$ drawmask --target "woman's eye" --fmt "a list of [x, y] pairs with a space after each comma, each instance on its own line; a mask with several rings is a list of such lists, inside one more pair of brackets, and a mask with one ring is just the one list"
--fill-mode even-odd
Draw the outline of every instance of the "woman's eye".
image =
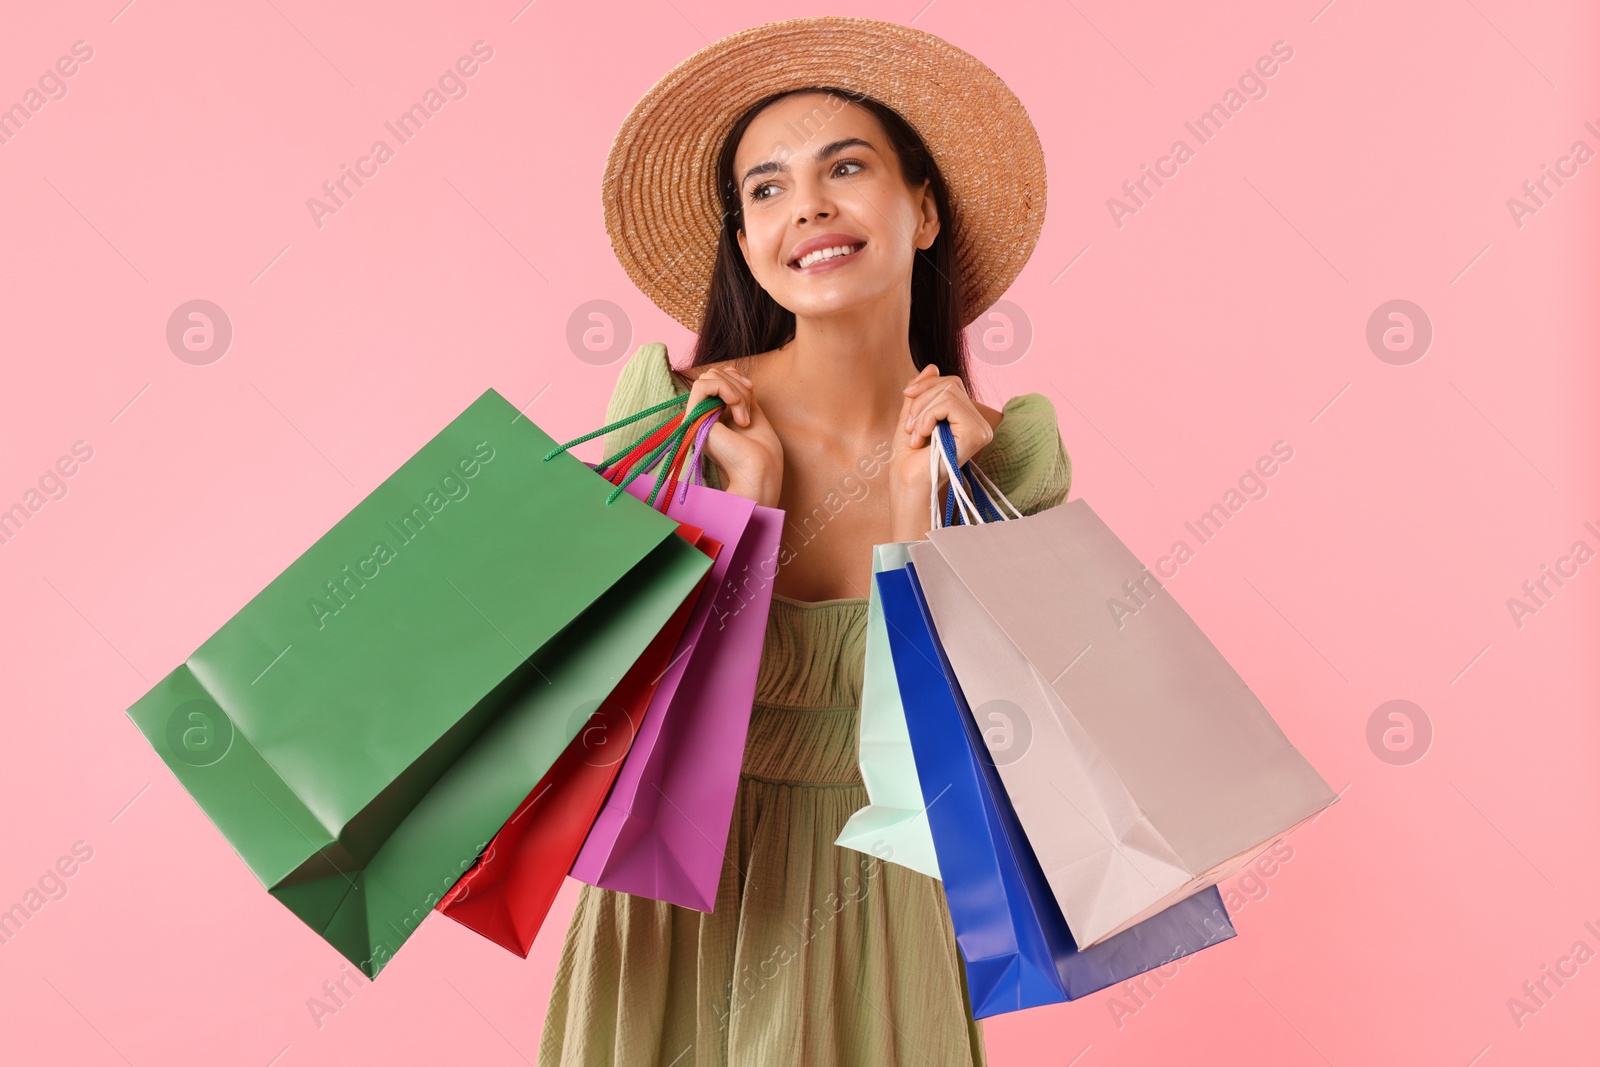
[[[864, 164], [859, 161], [851, 159], [852, 160], [840, 160], [835, 163], [832, 172], [834, 176], [851, 177], [864, 168]], [[759, 202], [768, 198], [763, 195], [764, 191], [773, 188], [773, 183], [766, 182], [752, 188], [748, 194], [752, 202]], [[854, 169], [840, 175], [839, 167], [850, 167]]]

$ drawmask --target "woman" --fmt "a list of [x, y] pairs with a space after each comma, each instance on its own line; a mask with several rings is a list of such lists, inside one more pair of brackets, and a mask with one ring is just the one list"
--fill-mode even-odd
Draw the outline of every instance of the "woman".
[[[1033, 392], [993, 410], [967, 391], [962, 328], [1006, 289], [1031, 252], [1043, 217], [1043, 169], [1037, 139], [1020, 105], [993, 73], [966, 54], [920, 31], [859, 18], [811, 18], [768, 24], [715, 43], [670, 73], [636, 107], [614, 144], [605, 182], [608, 230], [627, 271], [653, 300], [700, 334], [690, 367], [675, 373], [661, 344], [644, 344], [624, 368], [608, 409], [608, 423], [687, 390], [689, 406], [715, 395], [727, 405], [706, 441], [708, 483], [787, 512], [743, 768], [714, 912], [709, 914], [585, 885], [569, 929], [541, 1041], [540, 1065], [983, 1065], [982, 1027], [971, 1018], [963, 969], [939, 880], [833, 843], [849, 816], [867, 803], [855, 749], [873, 544], [922, 538], [930, 526], [928, 442], [938, 420], [949, 422], [960, 462], [973, 458], [1025, 514], [1054, 506], [1067, 496], [1071, 469], [1048, 398]], [[694, 142], [697, 124], [730, 131], [696, 155], [655, 150]], [[660, 190], [706, 189], [706, 203], [656, 197]], [[607, 455], [651, 424], [647, 420], [613, 433]]]

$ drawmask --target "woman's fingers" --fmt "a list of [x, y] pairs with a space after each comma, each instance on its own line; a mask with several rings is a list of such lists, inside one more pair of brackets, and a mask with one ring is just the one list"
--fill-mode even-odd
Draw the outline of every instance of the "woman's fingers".
[[902, 391], [908, 396], [914, 397], [919, 395], [929, 384], [938, 380], [940, 376], [937, 367], [932, 363], [923, 368]]
[[930, 434], [937, 419], [948, 417], [953, 396], [958, 396], [962, 402], [968, 400], [960, 387], [960, 379], [952, 377], [945, 377], [912, 398], [912, 405], [906, 424], [908, 431], [923, 436]]
[[723, 400], [738, 426], [749, 427], [753, 416], [753, 386], [748, 379], [733, 370], [713, 367], [698, 377], [691, 388], [687, 410], [693, 410], [706, 396], [714, 396]]
[[902, 435], [906, 437], [908, 446], [915, 447], [915, 442], [911, 440], [909, 432], [913, 399], [910, 395], [904, 397], [898, 419], [897, 424]]
[[983, 448], [993, 437], [993, 428], [964, 391], [955, 383], [959, 380], [946, 378], [952, 384], [936, 392], [931, 390], [924, 396], [917, 398], [910, 418], [913, 447], [917, 447], [916, 442], [931, 438], [941, 420], [949, 422], [960, 462], [964, 462]]

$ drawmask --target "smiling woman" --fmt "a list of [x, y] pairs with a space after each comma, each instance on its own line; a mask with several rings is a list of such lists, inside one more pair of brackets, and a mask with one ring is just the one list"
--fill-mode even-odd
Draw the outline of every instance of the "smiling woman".
[[[938, 240], [942, 221], [953, 216], [946, 184], [923, 139], [897, 111], [864, 94], [837, 87], [810, 87], [774, 94], [753, 104], [729, 130], [715, 167], [724, 221], [692, 364], [702, 365], [775, 350], [796, 334], [796, 316], [872, 295], [918, 305], [918, 315], [908, 314], [904, 346], [945, 375], [966, 376], [960, 335], [966, 321], [953, 240]], [[813, 234], [789, 229], [795, 198], [816, 195], [850, 202], [818, 207]], [[830, 278], [815, 286], [810, 281], [846, 265], [858, 268], [850, 279]], [[912, 283], [908, 294], [893, 284], [908, 273]], [[921, 367], [912, 355], [905, 366], [907, 377]], [[877, 309], [861, 308], [864, 317], [878, 321]]]
[[[783, 509], [805, 551], [780, 553], [731, 825], [701, 830], [725, 844], [723, 872], [711, 914], [584, 885], [565, 942], [541, 1041], [539, 1064], [697, 1067], [870, 1064], [975, 1067], [986, 1059], [941, 881], [892, 862], [892, 848], [857, 851], [834, 844], [849, 817], [868, 802], [857, 757], [872, 546], [926, 535], [932, 485], [926, 448], [938, 421], [953, 429], [959, 463], [981, 452], [983, 469], [1025, 515], [1062, 502], [1072, 474], [1049, 399], [1032, 392], [992, 409], [968, 395], [964, 328], [1003, 294], [1034, 249], [1045, 208], [1042, 151], [1023, 107], [989, 68], [940, 39], [906, 27], [858, 18], [820, 17], [767, 24], [720, 40], [676, 67], [638, 103], [615, 138], [602, 187], [608, 232], [627, 273], [651, 299], [699, 335], [689, 367], [675, 372], [664, 344], [643, 344], [624, 368], [607, 410], [610, 423], [678, 395], [722, 398], [727, 413], [711, 425], [702, 459], [706, 484]], [[837, 487], [856, 483], [869, 456], [873, 489], [841, 502]], [[666, 414], [609, 437], [607, 455]]]

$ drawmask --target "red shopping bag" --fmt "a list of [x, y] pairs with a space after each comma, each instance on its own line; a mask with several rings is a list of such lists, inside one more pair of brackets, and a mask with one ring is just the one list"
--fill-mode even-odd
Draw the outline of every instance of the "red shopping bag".
[[[702, 580], [494, 838], [474, 864], [434, 908], [501, 946], [525, 958], [632, 745], [645, 712], [669, 666], [704, 585]], [[681, 522], [677, 532], [715, 561], [724, 546], [698, 528]]]

